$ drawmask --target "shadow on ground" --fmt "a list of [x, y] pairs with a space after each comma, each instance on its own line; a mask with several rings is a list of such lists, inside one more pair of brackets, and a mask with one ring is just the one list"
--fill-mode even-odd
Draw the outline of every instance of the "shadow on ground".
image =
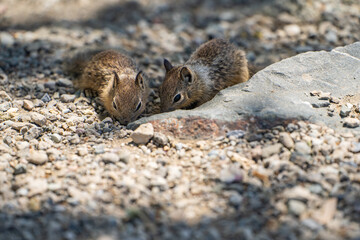
[[[125, 210], [122, 217], [101, 213], [95, 213], [91, 215], [78, 211], [77, 213], [71, 212], [64, 202], [55, 202], [50, 198], [42, 200], [40, 211], [29, 211], [25, 209], [19, 210], [6, 203], [0, 214], [0, 239], [16, 240], [29, 239], [59, 240], [64, 239], [102, 239], [101, 236], [109, 236], [113, 239], [170, 239], [177, 235], [179, 239], [282, 239], [327, 239], [321, 233], [324, 228], [320, 226], [311, 230], [311, 225], [306, 228], [304, 223], [297, 217], [291, 214], [283, 215], [276, 204], [284, 190], [294, 187], [300, 182], [308, 182], [300, 174], [295, 179], [287, 175], [285, 168], [272, 177], [277, 182], [268, 187], [261, 187], [242, 182], [227, 184], [220, 183], [217, 179], [212, 180], [212, 191], [216, 191], [221, 199], [229, 192], [238, 192], [242, 197], [242, 201], [238, 204], [228, 205], [232, 213], [224, 215], [219, 213], [214, 217], [205, 217], [191, 223], [180, 220], [167, 220], [170, 213], [164, 207], [171, 206], [172, 202], [160, 202], [156, 200], [156, 196], [149, 207], [144, 207], [135, 202], [124, 203], [127, 196], [117, 196], [117, 198], [125, 200], [116, 207]], [[349, 189], [348, 193], [353, 195], [354, 201], [360, 197], [359, 192], [351, 191], [351, 181], [345, 179], [342, 185], [338, 190], [331, 193], [330, 197], [335, 197], [338, 201], [337, 214], [354, 222], [359, 222], [359, 212], [347, 212], [342, 210], [345, 205], [354, 203], [345, 202], [342, 195], [336, 192], [343, 192], [342, 188]], [[90, 205], [76, 203], [77, 209], [90, 209]], [[344, 237], [348, 233], [344, 232]]]

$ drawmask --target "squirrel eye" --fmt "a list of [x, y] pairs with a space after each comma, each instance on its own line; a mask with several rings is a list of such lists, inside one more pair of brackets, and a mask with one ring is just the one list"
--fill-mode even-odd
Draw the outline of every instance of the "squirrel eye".
[[175, 104], [177, 102], [181, 99], [181, 94], [180, 93], [176, 95], [175, 96], [173, 100]]
[[139, 110], [140, 109], [142, 104], [141, 101], [140, 101], [137, 106], [135, 112]]
[[114, 100], [112, 103], [113, 108], [116, 110], [117, 110], [117, 106]]

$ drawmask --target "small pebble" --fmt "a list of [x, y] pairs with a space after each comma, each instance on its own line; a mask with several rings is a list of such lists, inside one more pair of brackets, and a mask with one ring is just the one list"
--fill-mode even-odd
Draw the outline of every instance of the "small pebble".
[[279, 139], [280, 143], [282, 143], [286, 148], [291, 149], [294, 147], [294, 142], [289, 133], [285, 132], [281, 132], [279, 135]]
[[300, 201], [296, 200], [290, 200], [288, 203], [289, 212], [293, 214], [298, 216], [302, 214], [306, 209], [306, 204]]
[[352, 118], [348, 117], [344, 119], [344, 124], [343, 122], [344, 127], [351, 128], [356, 128], [360, 126], [360, 120], [356, 118]]
[[113, 164], [119, 161], [120, 157], [117, 154], [113, 153], [105, 153], [101, 156], [101, 160], [105, 163], [107, 164], [109, 163], [113, 163]]
[[69, 141], [70, 141], [70, 143], [75, 145], [80, 143], [81, 141], [80, 137], [77, 135], [75, 135], [71, 137]]
[[236, 193], [233, 193], [229, 198], [229, 203], [233, 206], [237, 207], [240, 206], [241, 202], [242, 204], [243, 198], [240, 194]]
[[219, 151], [217, 150], [211, 150], [208, 154], [209, 157], [216, 156], [218, 156], [219, 155]]
[[334, 97], [332, 96], [330, 100], [331, 103], [335, 103], [336, 104], [340, 103], [340, 99], [336, 97]]
[[74, 101], [76, 97], [76, 95], [68, 94], [62, 94], [60, 98], [61, 101], [66, 103], [73, 102], [74, 102]]
[[21, 141], [23, 142], [16, 142], [15, 144], [17, 149], [19, 150], [23, 150], [30, 147], [30, 146], [29, 142], [27, 142]]
[[44, 83], [44, 87], [49, 89], [54, 90], [56, 89], [56, 82], [54, 81], [49, 81]]
[[241, 130], [232, 130], [234, 131], [230, 131], [226, 133], [226, 137], [228, 138], [233, 137], [237, 138], [241, 138], [245, 136], [245, 131]]
[[51, 139], [54, 143], [60, 143], [62, 139], [62, 138], [59, 134], [55, 133], [53, 135], [52, 133], [50, 137]]
[[5, 46], [10, 47], [14, 45], [15, 41], [14, 37], [9, 33], [7, 32], [0, 32], [0, 43]]
[[332, 31], [329, 31], [329, 32], [325, 34], [325, 38], [328, 42], [332, 43], [336, 43], [338, 40], [338, 38], [336, 32]]
[[174, 181], [180, 178], [181, 178], [182, 174], [181, 169], [179, 167], [175, 166], [170, 166], [168, 167], [168, 171], [167, 180], [170, 181]]
[[351, 108], [347, 107], [349, 106], [343, 105], [342, 104], [340, 112], [340, 116], [344, 118], [345, 117], [349, 116], [350, 112], [351, 112]]
[[181, 143], [177, 143], [176, 145], [175, 143], [175, 147], [177, 151], [181, 151], [179, 150], [183, 149], [183, 144]]
[[47, 190], [48, 186], [46, 179], [43, 179], [39, 178], [37, 179], [32, 179], [32, 180], [28, 182], [28, 190], [29, 188], [28, 196], [31, 197], [35, 196], [36, 195], [44, 193]]
[[13, 141], [12, 142], [12, 137], [8, 135], [9, 136], [4, 137], [3, 142], [7, 144], [8, 145], [10, 145]]
[[360, 151], [360, 142], [353, 142], [352, 145], [349, 150], [354, 153], [359, 153]]
[[4, 102], [6, 103], [1, 103], [0, 106], [0, 111], [5, 112], [9, 110], [12, 106], [11, 102]]
[[41, 165], [47, 162], [48, 160], [48, 156], [46, 152], [44, 151], [32, 151], [29, 156], [28, 161], [36, 165]]
[[105, 152], [105, 148], [104, 145], [97, 145], [93, 147], [94, 149], [94, 153], [97, 154], [101, 154]]
[[237, 167], [229, 167], [231, 168], [226, 168], [221, 170], [220, 173], [220, 177], [219, 177], [221, 182], [226, 183], [241, 182], [243, 179], [243, 174], [241, 170], [236, 168]]
[[43, 126], [47, 123], [45, 122], [47, 121], [45, 116], [39, 113], [35, 112], [31, 112], [31, 121], [39, 126]]
[[311, 149], [308, 145], [307, 143], [303, 142], [296, 142], [295, 145], [295, 151], [301, 154], [308, 155], [312, 154], [311, 153]]
[[51, 97], [46, 93], [41, 97], [41, 101], [45, 103], [50, 102], [51, 101]]
[[101, 121], [103, 122], [101, 123], [105, 123], [106, 125], [106, 123], [111, 124], [113, 123], [113, 121], [111, 117], [107, 117]]
[[163, 134], [158, 132], [155, 132], [153, 136], [153, 141], [160, 146], [164, 146], [168, 144], [169, 141], [166, 135]]
[[295, 36], [299, 35], [301, 32], [301, 30], [299, 26], [295, 24], [289, 24], [291, 25], [286, 25], [284, 28], [284, 30], [288, 36], [292, 37]]
[[302, 219], [302, 224], [307, 227], [313, 231], [317, 231], [321, 229], [322, 229], [322, 228], [321, 224], [317, 223], [315, 220], [308, 218], [303, 220]]
[[41, 136], [42, 132], [43, 132], [41, 128], [37, 127], [33, 127], [31, 128], [27, 131], [25, 132], [23, 137], [24, 139], [24, 140], [28, 141], [39, 138]]
[[14, 171], [14, 175], [16, 175], [23, 174], [27, 172], [27, 170], [26, 166], [22, 164], [18, 164], [15, 168]]
[[262, 151], [262, 156], [263, 158], [267, 158], [275, 154], [278, 154], [280, 151], [282, 147], [282, 144], [273, 144], [275, 145], [271, 145], [263, 148]]
[[154, 129], [152, 124], [151, 123], [147, 123], [139, 126], [130, 136], [134, 142], [134, 143], [139, 144], [145, 144], [153, 137], [154, 133]]
[[84, 156], [88, 155], [88, 149], [85, 147], [80, 147], [82, 148], [78, 148], [78, 155], [80, 156]]
[[333, 97], [331, 97], [331, 93], [327, 92], [328, 93], [321, 92], [318, 99], [321, 100], [329, 100]]
[[315, 108], [322, 108], [330, 106], [330, 103], [326, 101], [325, 103], [325, 101], [323, 102], [312, 103], [312, 106]]
[[127, 151], [122, 151], [118, 153], [119, 158], [119, 162], [120, 161], [126, 164], [130, 162], [132, 158], [131, 154]]
[[292, 123], [289, 123], [286, 128], [287, 131], [292, 132], [300, 128], [299, 127], [299, 126]]
[[29, 111], [31, 111], [34, 107], [34, 105], [32, 101], [28, 100], [24, 100], [23, 103], [23, 108]]
[[73, 82], [70, 80], [65, 78], [61, 78], [57, 80], [56, 83], [58, 86], [63, 87], [71, 87], [73, 86]]
[[[0, 99], [3, 101], [12, 101], [12, 98], [4, 91], [0, 91]], [[0, 67], [0, 74], [2, 74], [2, 71]], [[1, 80], [1, 76], [0, 78]]]

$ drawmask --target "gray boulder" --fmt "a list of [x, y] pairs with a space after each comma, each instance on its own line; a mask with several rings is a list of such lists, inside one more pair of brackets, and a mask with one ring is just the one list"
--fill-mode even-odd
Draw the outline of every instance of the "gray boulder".
[[[256, 74], [247, 82], [223, 90], [212, 100], [193, 110], [179, 110], [167, 113], [163, 113], [140, 119], [127, 126], [133, 129], [139, 125], [148, 122], [153, 124], [155, 131], [168, 133], [180, 137], [214, 137], [229, 130], [245, 128], [247, 125], [255, 123], [263, 127], [267, 127], [286, 122], [300, 120], [310, 121], [315, 123], [322, 122], [333, 128], [342, 128], [343, 124], [338, 113], [331, 117], [327, 113], [328, 107], [315, 107], [317, 103], [324, 101], [310, 95], [312, 91], [330, 92], [333, 97], [341, 98], [347, 95], [360, 93], [360, 42], [346, 46], [336, 48], [329, 52], [324, 51], [303, 53], [271, 65]], [[328, 106], [328, 104], [320, 104], [320, 106]]]

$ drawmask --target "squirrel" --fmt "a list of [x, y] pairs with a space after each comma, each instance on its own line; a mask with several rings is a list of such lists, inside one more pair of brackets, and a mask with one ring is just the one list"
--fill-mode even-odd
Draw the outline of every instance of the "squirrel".
[[226, 40], [220, 39], [213, 39], [201, 45], [190, 57], [183, 65], [178, 66], [174, 66], [166, 59], [164, 59], [164, 66], [166, 71], [164, 80], [159, 91], [162, 112], [171, 111], [177, 109], [192, 109], [210, 100], [221, 90], [230, 86], [247, 81], [249, 78], [249, 71], [245, 52], [237, 48], [232, 44]]
[[138, 71], [134, 60], [127, 56], [115, 50], [108, 50], [102, 51], [95, 50], [85, 53], [79, 54], [71, 60], [65, 68], [76, 77], [74, 84], [75, 87], [81, 89], [89, 89], [95, 91], [98, 95], [108, 113], [118, 120], [122, 124], [126, 124], [136, 119], [145, 109], [147, 103], [149, 92], [147, 83], [143, 75], [142, 71]]

